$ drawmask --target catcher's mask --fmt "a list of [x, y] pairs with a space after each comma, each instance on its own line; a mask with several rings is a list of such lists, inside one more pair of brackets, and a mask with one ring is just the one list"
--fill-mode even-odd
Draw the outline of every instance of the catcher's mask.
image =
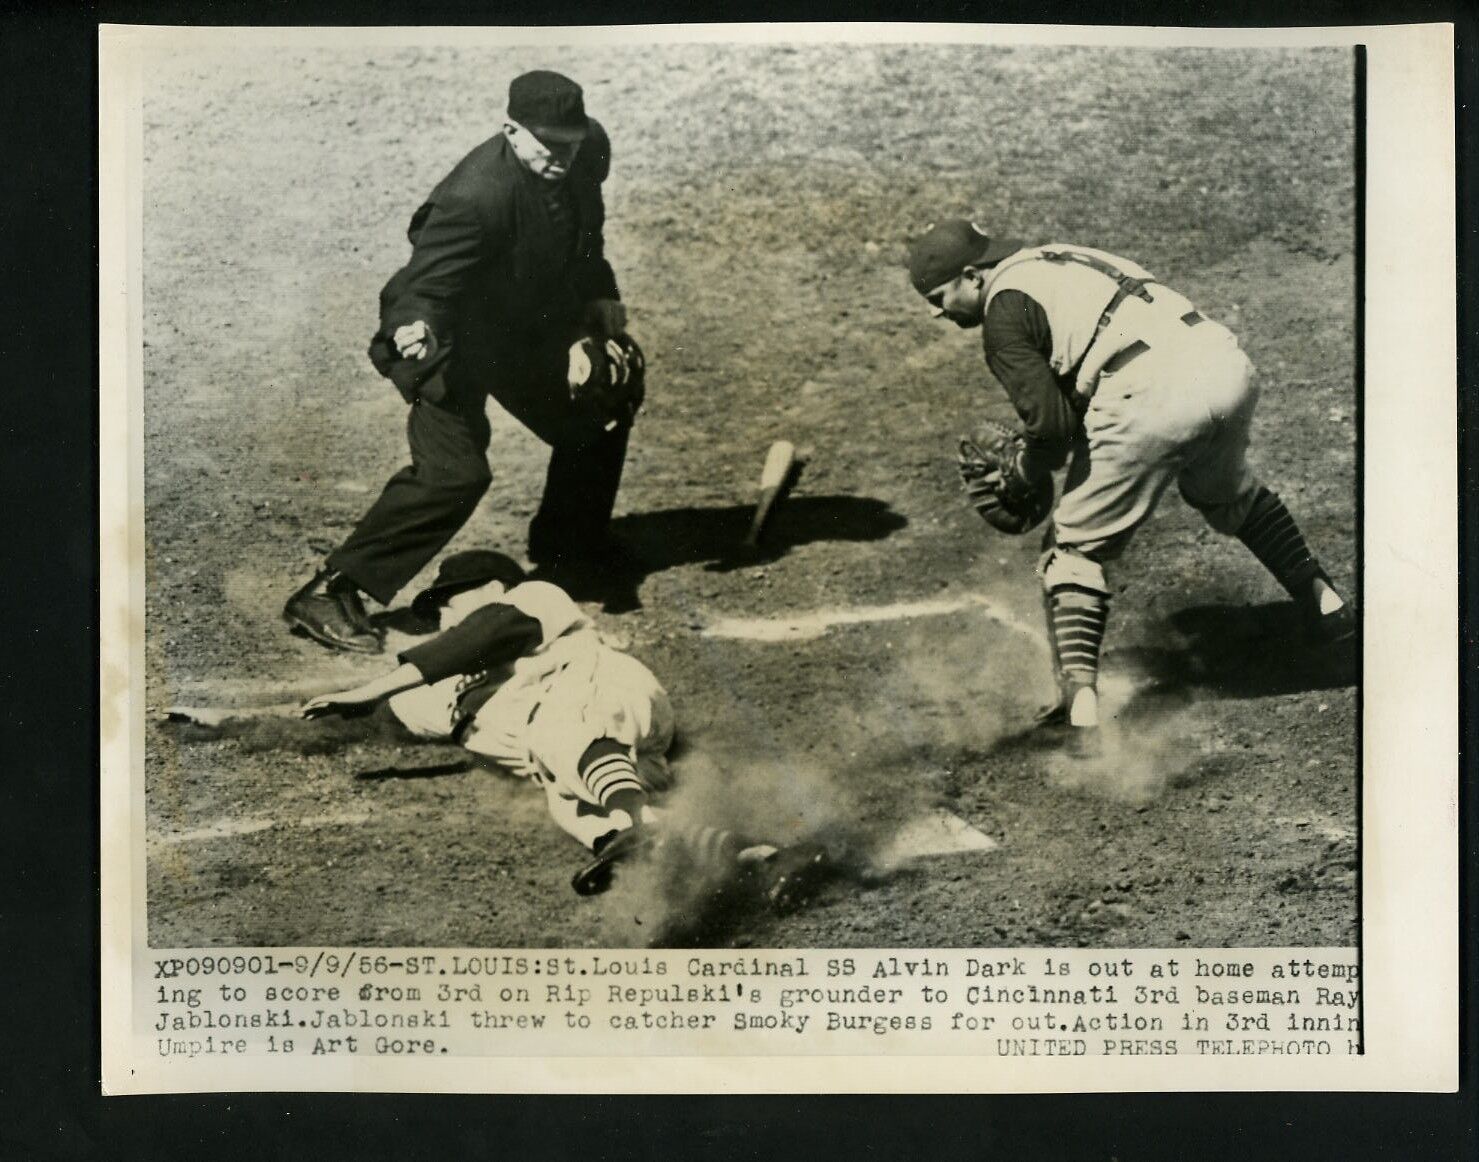
[[509, 589], [526, 579], [526, 572], [516, 561], [504, 554], [489, 550], [472, 550], [452, 554], [442, 561], [433, 584], [419, 593], [412, 601], [412, 610], [419, 616], [430, 619], [456, 594], [480, 587], [496, 579]]

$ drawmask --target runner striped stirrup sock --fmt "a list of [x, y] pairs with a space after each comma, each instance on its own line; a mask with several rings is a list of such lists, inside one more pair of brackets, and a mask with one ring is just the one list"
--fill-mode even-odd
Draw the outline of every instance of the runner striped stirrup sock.
[[613, 798], [625, 792], [646, 793], [646, 788], [638, 777], [635, 764], [627, 748], [609, 739], [602, 739], [590, 745], [582, 755], [579, 764], [580, 776], [591, 793], [603, 807], [609, 807]]

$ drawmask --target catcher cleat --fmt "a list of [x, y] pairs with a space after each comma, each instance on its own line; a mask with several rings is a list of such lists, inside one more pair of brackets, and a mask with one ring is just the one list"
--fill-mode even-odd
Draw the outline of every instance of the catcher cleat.
[[332, 649], [377, 655], [382, 649], [383, 641], [371, 625], [355, 586], [340, 574], [326, 569], [320, 571], [310, 582], [290, 597], [283, 610], [283, 620], [294, 634], [307, 637]]
[[656, 841], [651, 829], [642, 825], [635, 825], [629, 828], [612, 832], [596, 841], [595, 858], [575, 873], [571, 881], [572, 888], [578, 895], [588, 896], [605, 893], [613, 882], [618, 864], [633, 860], [650, 850]]
[[783, 914], [796, 910], [808, 902], [817, 887], [833, 870], [827, 851], [821, 845], [808, 842], [781, 849], [757, 865], [755, 871], [759, 877], [760, 891], [765, 902], [773, 911]]
[[1308, 636], [1318, 643], [1325, 645], [1336, 645], [1353, 639], [1357, 631], [1357, 619], [1353, 609], [1322, 575], [1315, 582], [1309, 595], [1300, 602]]
[[1099, 724], [1099, 703], [1097, 690], [1091, 686], [1081, 686], [1073, 691], [1067, 709], [1067, 721], [1070, 726], [1076, 728], [1097, 728]]
[[1033, 730], [1067, 727], [1091, 728], [1099, 726], [1099, 709], [1097, 689], [1093, 685], [1071, 684], [1063, 692], [1057, 702], [1040, 708], [1034, 715]]

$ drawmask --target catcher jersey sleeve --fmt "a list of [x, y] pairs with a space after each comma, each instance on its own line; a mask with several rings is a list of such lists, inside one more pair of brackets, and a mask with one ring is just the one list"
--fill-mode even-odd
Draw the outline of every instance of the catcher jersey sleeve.
[[1080, 420], [1047, 360], [1053, 346], [1048, 320], [1040, 305], [1022, 291], [1004, 290], [993, 298], [983, 321], [983, 339], [987, 364], [1007, 393], [1023, 423], [1030, 463], [1028, 474], [1034, 469], [1047, 470], [1061, 465]]
[[400, 661], [415, 665], [429, 684], [457, 675], [476, 674], [513, 661], [539, 648], [546, 639], [540, 621], [512, 605], [500, 602], [484, 606], [470, 613], [464, 620], [430, 640], [403, 651], [399, 656]]

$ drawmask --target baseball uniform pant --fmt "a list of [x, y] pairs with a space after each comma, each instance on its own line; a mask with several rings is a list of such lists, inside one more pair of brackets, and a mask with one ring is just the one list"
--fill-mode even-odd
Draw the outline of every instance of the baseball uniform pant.
[[[440, 400], [421, 399], [411, 407], [406, 429], [412, 463], [395, 474], [344, 543], [328, 559], [327, 564], [385, 605], [439, 553], [470, 517], [493, 479], [486, 456], [492, 432], [486, 413], [487, 387], [450, 367], [431, 381], [443, 389]], [[506, 409], [553, 448], [541, 505], [530, 527], [530, 554], [545, 559], [595, 543], [603, 536], [615, 503], [625, 458], [630, 427], [622, 426], [603, 432], [571, 413], [562, 363], [557, 373], [548, 359], [537, 366], [510, 366], [498, 371], [496, 396]]]
[[[550, 815], [562, 829], [589, 848], [598, 838], [633, 822], [625, 812], [604, 808], [602, 799], [609, 786], [592, 786], [580, 762], [593, 742], [607, 738], [624, 748], [635, 767], [635, 779], [647, 792], [665, 790], [670, 779], [666, 756], [674, 737], [675, 719], [670, 699], [653, 674], [634, 657], [605, 649], [597, 657], [568, 666], [540, 692], [507, 688], [494, 695], [480, 710], [461, 740], [468, 750], [491, 759], [512, 774], [533, 779], [544, 787]], [[425, 687], [426, 721], [433, 724], [443, 720], [435, 687]]]
[[[1245, 460], [1257, 397], [1252, 365], [1228, 330], [1208, 321], [1173, 338], [1165, 338], [1120, 369], [1102, 376], [1085, 417], [1083, 432], [1074, 449], [1062, 498], [1054, 515], [1053, 538], [1068, 569], [1084, 557], [1095, 563], [1118, 556], [1174, 480], [1185, 498], [1219, 531], [1231, 535], [1241, 526], [1260, 484]], [[1044, 571], [1046, 585], [1092, 583], [1083, 576], [1053, 577], [1056, 561], [1049, 561]]]

